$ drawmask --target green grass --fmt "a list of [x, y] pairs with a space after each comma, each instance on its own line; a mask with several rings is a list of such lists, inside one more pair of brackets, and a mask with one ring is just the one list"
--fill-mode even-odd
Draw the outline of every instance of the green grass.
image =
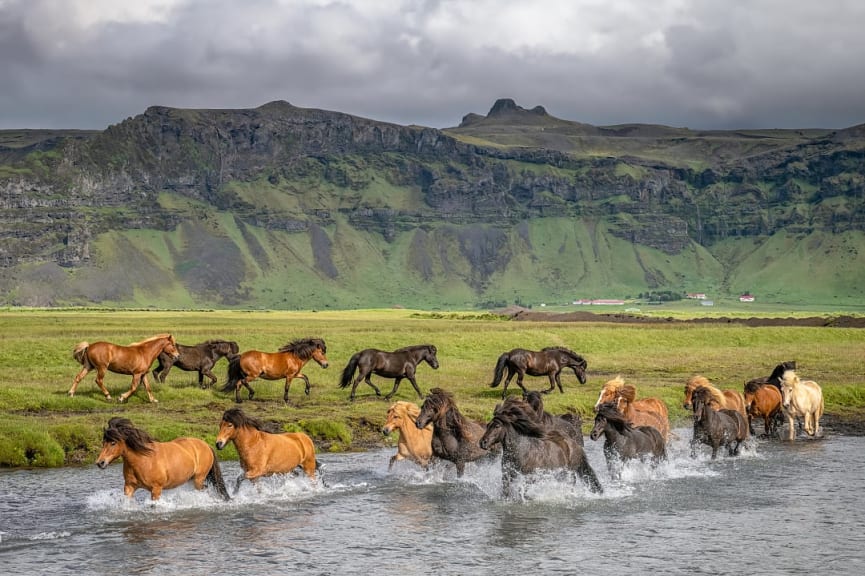
[[[501, 353], [515, 347], [535, 349], [553, 345], [568, 346], [588, 359], [588, 383], [581, 387], [571, 373], [562, 374], [565, 394], [554, 393], [545, 398], [549, 412], [579, 411], [587, 426], [602, 383], [619, 374], [638, 388], [640, 396], [660, 397], [668, 404], [672, 419], [681, 426], [689, 416], [681, 407], [682, 388], [690, 375], [703, 374], [720, 387], [740, 389], [747, 379], [767, 375], [780, 360], [797, 359], [801, 374], [823, 385], [828, 414], [865, 414], [865, 374], [862, 369], [865, 330], [833, 328], [750, 328], [737, 324], [654, 324], [646, 326], [593, 323], [517, 322], [477, 313], [398, 310], [370, 310], [322, 312], [150, 311], [77, 309], [55, 310], [0, 310], [0, 466], [54, 466], [94, 462], [105, 424], [112, 416], [125, 416], [161, 440], [192, 435], [213, 443], [223, 411], [234, 406], [233, 394], [198, 389], [196, 373], [173, 369], [165, 384], [153, 384], [158, 404], [149, 404], [142, 389], [124, 405], [105, 401], [89, 373], [72, 399], [66, 394], [79, 367], [70, 356], [76, 342], [105, 340], [124, 345], [160, 332], [171, 331], [181, 343], [193, 344], [213, 337], [237, 340], [242, 351], [253, 349], [272, 351], [293, 339], [314, 336], [326, 339], [330, 364], [326, 370], [311, 362], [303, 370], [312, 382], [311, 395], [304, 397], [302, 381], [292, 383], [289, 406], [282, 403], [282, 381], [253, 380], [256, 400], [243, 402], [242, 409], [261, 419], [279, 422], [287, 430], [306, 430], [321, 450], [357, 450], [396, 441], [379, 435], [388, 404], [362, 383], [355, 402], [348, 401], [348, 390], [337, 388], [341, 372], [353, 352], [370, 347], [390, 349], [417, 343], [434, 343], [439, 349], [440, 370], [420, 365], [417, 378], [423, 392], [437, 386], [454, 392], [462, 412], [475, 419], [488, 420], [502, 392], [488, 387], [495, 361]], [[131, 377], [108, 372], [105, 383], [114, 397], [128, 389]], [[403, 382], [394, 400], [418, 401], [409, 383]], [[672, 308], [650, 312], [686, 317], [689, 310]], [[529, 389], [546, 388], [545, 379], [526, 377]], [[222, 383], [225, 377], [226, 362], [222, 359], [214, 371]], [[236, 458], [236, 452], [228, 448], [220, 453], [220, 458]], [[393, 381], [372, 377], [386, 390]]]

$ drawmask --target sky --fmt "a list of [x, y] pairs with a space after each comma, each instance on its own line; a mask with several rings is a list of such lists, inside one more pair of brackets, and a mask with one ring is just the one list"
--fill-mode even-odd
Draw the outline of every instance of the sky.
[[865, 2], [859, 0], [239, 0], [0, 0], [0, 128], [106, 128], [155, 105], [189, 108], [253, 108], [277, 99], [302, 107], [339, 111], [387, 122], [444, 128], [458, 125], [466, 113], [486, 114], [497, 98], [511, 98], [526, 109], [542, 104], [555, 117], [598, 125], [643, 123], [706, 129], [767, 128], [840, 128], [865, 123]]

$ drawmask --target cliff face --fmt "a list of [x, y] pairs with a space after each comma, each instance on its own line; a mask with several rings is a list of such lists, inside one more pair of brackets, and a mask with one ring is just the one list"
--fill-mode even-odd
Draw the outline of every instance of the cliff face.
[[[168, 304], [178, 292], [183, 303], [226, 305], [319, 305], [314, 294], [274, 287], [299, 272], [315, 275], [321, 302], [330, 299], [345, 305], [366, 305], [371, 292], [388, 301], [409, 301], [419, 288], [410, 282], [379, 289], [360, 272], [378, 262], [392, 271], [428, 282], [419, 298], [425, 303], [479, 303], [522, 298], [519, 278], [531, 276], [531, 296], [547, 288], [563, 297], [595, 286], [599, 275], [612, 290], [638, 292], [642, 288], [684, 288], [704, 274], [708, 283], [730, 290], [740, 252], [725, 245], [731, 239], [746, 239], [754, 248], [777, 234], [861, 234], [865, 229], [865, 141], [861, 126], [842, 131], [695, 132], [685, 129], [637, 125], [601, 128], [552, 118], [542, 106], [527, 110], [502, 99], [484, 116], [469, 114], [458, 128], [443, 130], [389, 124], [275, 101], [253, 110], [187, 110], [153, 107], [98, 134], [51, 135], [20, 146], [0, 145], [0, 257], [7, 303], [107, 301], [129, 303], [150, 299]], [[131, 261], [172, 285], [161, 288], [129, 273], [110, 294], [92, 289], [100, 270], [122, 268]], [[697, 272], [692, 258], [715, 260]], [[57, 267], [72, 274], [57, 286]], [[556, 262], [556, 255], [570, 255], [571, 262]], [[624, 262], [617, 252], [631, 245]]]

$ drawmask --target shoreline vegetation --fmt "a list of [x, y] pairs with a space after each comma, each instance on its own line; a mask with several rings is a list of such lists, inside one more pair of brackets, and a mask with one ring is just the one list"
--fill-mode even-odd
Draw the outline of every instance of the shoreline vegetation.
[[[190, 345], [217, 338], [237, 341], [241, 350], [273, 351], [296, 339], [315, 337], [326, 340], [329, 369], [310, 362], [302, 369], [312, 382], [310, 396], [303, 395], [303, 380], [294, 380], [287, 405], [282, 400], [284, 381], [252, 380], [255, 398], [239, 405], [247, 414], [289, 430], [305, 430], [314, 440], [317, 451], [359, 451], [396, 445], [397, 434], [385, 437], [380, 433], [390, 401], [422, 402], [406, 380], [391, 401], [376, 397], [370, 387], [361, 382], [354, 403], [338, 385], [343, 368], [353, 353], [366, 348], [393, 349], [416, 344], [433, 344], [438, 348], [439, 370], [420, 364], [416, 379], [424, 394], [435, 386], [452, 392], [462, 413], [474, 419], [488, 422], [503, 390], [489, 386], [498, 356], [514, 348], [567, 347], [588, 360], [587, 383], [580, 386], [572, 372], [562, 372], [564, 395], [556, 391], [543, 397], [550, 413], [580, 412], [586, 433], [593, 418], [592, 408], [604, 383], [618, 375], [637, 388], [639, 397], [658, 397], [667, 404], [673, 426], [688, 426], [690, 415], [682, 406], [684, 384], [692, 375], [703, 374], [718, 388], [742, 390], [745, 381], [768, 374], [781, 361], [796, 360], [799, 374], [822, 385], [827, 408], [821, 426], [825, 434], [864, 434], [865, 426], [865, 317], [858, 311], [833, 314], [814, 311], [738, 311], [709, 314], [684, 309], [652, 310], [652, 314], [623, 314], [615, 311], [509, 310], [494, 312], [428, 312], [397, 309], [307, 312], [264, 311], [85, 309], [0, 309], [0, 469], [92, 465], [100, 448], [103, 429], [111, 417], [123, 415], [161, 441], [192, 435], [213, 445], [223, 411], [236, 406], [233, 394], [219, 391], [226, 379], [227, 361], [222, 358], [212, 370], [219, 380], [214, 388], [199, 389], [197, 373], [173, 368], [163, 384], [149, 377], [157, 403], [149, 403], [142, 385], [127, 403], [107, 402], [95, 384], [95, 372], [88, 373], [72, 399], [67, 393], [80, 366], [72, 359], [72, 348], [79, 342], [107, 341], [124, 345], [169, 331], [179, 343]], [[132, 376], [108, 373], [104, 381], [114, 398], [129, 389]], [[526, 376], [525, 386], [534, 391], [548, 388], [548, 379]], [[373, 382], [388, 392], [393, 381], [373, 375]], [[219, 452], [219, 459], [237, 459], [233, 446]], [[520, 393], [512, 381], [508, 394]]]

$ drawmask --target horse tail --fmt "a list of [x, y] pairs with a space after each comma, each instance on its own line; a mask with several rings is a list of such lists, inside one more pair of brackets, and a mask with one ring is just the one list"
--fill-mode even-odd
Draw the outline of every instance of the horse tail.
[[489, 386], [494, 388], [498, 386], [503, 376], [505, 368], [507, 362], [509, 357], [509, 353], [503, 353], [499, 358], [496, 365], [493, 380]]
[[222, 475], [220, 466], [214, 449], [211, 447], [211, 451], [213, 454], [213, 463], [205, 480], [210, 483], [210, 485], [214, 486], [222, 499], [226, 501], [230, 500], [230, 496], [227, 489]]
[[227, 375], [227, 383], [220, 389], [224, 392], [228, 392], [235, 389], [238, 381], [242, 380], [246, 375], [241, 368], [240, 363], [241, 355], [235, 354], [227, 357], [229, 361]]
[[74, 348], [72, 354], [73, 359], [83, 366], [89, 368], [93, 368], [86, 353], [89, 347], [89, 342], [83, 341], [77, 344]]
[[339, 388], [346, 388], [351, 382], [353, 376], [358, 364], [359, 358], [361, 353], [359, 352], [353, 355], [344, 369], [342, 373]]

